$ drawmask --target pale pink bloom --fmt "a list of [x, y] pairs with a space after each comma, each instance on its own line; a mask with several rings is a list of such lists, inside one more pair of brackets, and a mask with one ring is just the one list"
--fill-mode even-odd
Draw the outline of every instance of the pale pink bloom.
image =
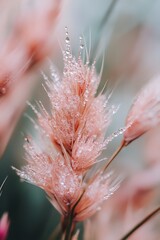
[[5, 212], [0, 220], [0, 240], [6, 240], [7, 238], [9, 227], [10, 223], [9, 220], [7, 212], [6, 214]]
[[27, 166], [23, 167], [22, 171], [16, 170], [18, 174], [23, 179], [43, 188], [48, 195], [52, 203], [55, 207], [65, 218], [72, 213], [74, 221], [81, 221], [89, 217], [95, 213], [102, 202], [112, 194], [115, 189], [110, 187], [108, 177], [99, 175], [93, 180], [90, 179], [88, 183], [84, 181], [86, 172], [89, 169], [97, 162], [98, 158], [102, 151], [106, 146], [106, 142], [104, 137], [106, 129], [111, 121], [111, 117], [114, 113], [114, 109], [108, 107], [108, 100], [102, 94], [96, 95], [96, 93], [100, 80], [96, 73], [94, 64], [90, 67], [88, 63], [84, 64], [80, 56], [77, 61], [71, 54], [68, 33], [66, 33], [66, 51], [64, 51], [64, 70], [62, 79], [59, 79], [57, 74], [52, 69], [51, 76], [52, 83], [44, 74], [46, 81], [45, 89], [49, 97], [51, 104], [51, 109], [50, 113], [46, 111], [41, 102], [39, 104], [40, 112], [32, 106], [38, 118], [38, 127], [42, 142], [39, 143], [39, 147], [31, 140], [25, 145]]
[[90, 168], [94, 164], [106, 145], [104, 139], [105, 132], [111, 120], [111, 116], [113, 115], [113, 110], [108, 107], [106, 98], [102, 95], [95, 96], [99, 82], [99, 78], [95, 71], [95, 66], [89, 67], [89, 65], [82, 62], [81, 57], [77, 61], [71, 54], [67, 55], [65, 52], [64, 57], [65, 61], [64, 72], [62, 80], [58, 79], [56, 74], [53, 82], [47, 82], [48, 87], [47, 91], [51, 102], [51, 114], [48, 113], [42, 108], [42, 114], [38, 114], [39, 123], [50, 137], [52, 142], [62, 153], [63, 151], [62, 145], [70, 156], [71, 164], [74, 170], [78, 172], [83, 172]]
[[135, 139], [139, 137], [143, 134], [148, 131], [152, 128], [156, 126], [160, 123], [160, 78], [158, 75], [158, 77], [152, 80], [143, 88], [134, 102], [129, 112], [126, 122], [126, 126], [127, 128], [124, 134], [124, 139], [126, 143], [127, 144]]

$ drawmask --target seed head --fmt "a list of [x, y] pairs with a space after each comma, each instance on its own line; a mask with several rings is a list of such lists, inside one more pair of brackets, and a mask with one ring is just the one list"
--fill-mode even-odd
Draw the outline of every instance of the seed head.
[[124, 139], [126, 143], [127, 144], [135, 139], [139, 137], [143, 134], [148, 131], [152, 128], [156, 126], [160, 123], [160, 78], [159, 76], [149, 82], [140, 92], [138, 96], [134, 102], [129, 112], [126, 122], [126, 126], [127, 128], [124, 134]]
[[84, 176], [96, 162], [102, 151], [106, 146], [105, 133], [115, 109], [109, 108], [106, 98], [101, 94], [96, 94], [100, 79], [95, 70], [95, 63], [91, 66], [87, 63], [83, 63], [80, 53], [78, 60], [73, 57], [71, 53], [68, 33], [66, 33], [66, 49], [63, 54], [64, 58], [64, 71], [61, 80], [55, 70], [51, 69], [51, 81], [44, 75], [46, 82], [45, 89], [49, 97], [51, 105], [50, 113], [46, 111], [41, 102], [39, 104], [40, 112], [33, 107], [38, 119], [38, 127], [41, 138], [39, 145], [32, 139], [28, 140], [25, 145], [27, 165], [20, 171], [16, 170], [18, 175], [23, 179], [32, 183], [42, 188], [46, 192], [55, 208], [65, 217], [73, 211], [74, 221], [81, 221], [95, 213], [99, 205], [105, 198], [109, 196], [111, 192], [109, 186], [109, 180], [99, 174], [93, 181], [87, 182], [84, 181]]

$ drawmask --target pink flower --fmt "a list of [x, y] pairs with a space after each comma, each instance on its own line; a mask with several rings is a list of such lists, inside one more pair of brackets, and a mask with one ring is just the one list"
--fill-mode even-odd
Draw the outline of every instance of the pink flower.
[[124, 134], [124, 139], [126, 143], [126, 145], [130, 142], [139, 137], [143, 134], [148, 131], [152, 128], [156, 126], [160, 123], [160, 77], [157, 77], [151, 81], [143, 88], [134, 102], [129, 112], [126, 122], [126, 128], [127, 128]]
[[42, 114], [38, 114], [39, 123], [49, 136], [52, 142], [57, 149], [63, 153], [63, 147], [69, 155], [72, 167], [76, 171], [82, 173], [91, 167], [96, 161], [101, 152], [106, 145], [104, 139], [105, 132], [111, 120], [111, 116], [113, 115], [113, 109], [111, 110], [106, 103], [107, 101], [103, 95], [99, 95], [95, 97], [96, 92], [99, 82], [99, 78], [96, 73], [94, 64], [90, 68], [88, 64], [83, 64], [83, 63], [80, 57], [77, 61], [69, 52], [68, 56], [65, 52], [64, 56], [65, 64], [63, 77], [62, 81], [58, 80], [56, 75], [53, 82], [47, 82], [48, 88], [48, 93], [51, 103], [51, 114], [48, 114], [42, 107]]
[[6, 240], [7, 239], [8, 231], [10, 223], [9, 224], [8, 214], [6, 213], [5, 212], [0, 220], [0, 240]]
[[36, 185], [42, 188], [49, 197], [51, 202], [64, 218], [72, 215], [74, 221], [82, 221], [95, 213], [102, 202], [112, 194], [115, 188], [110, 188], [108, 177], [100, 175], [101, 173], [95, 177], [87, 176], [89, 180], [85, 180], [86, 173], [96, 162], [102, 151], [106, 147], [106, 143], [104, 135], [115, 109], [108, 107], [107, 101], [102, 94], [96, 95], [96, 91], [100, 80], [96, 73], [94, 64], [90, 67], [88, 63], [84, 64], [80, 56], [77, 61], [71, 54], [68, 33], [66, 39], [66, 50], [64, 53], [64, 61], [65, 65], [62, 80], [59, 79], [57, 74], [53, 70], [51, 74], [52, 82], [46, 79], [46, 91], [49, 97], [51, 104], [51, 110], [49, 114], [40, 102], [40, 113], [32, 106], [38, 118], [38, 127], [40, 135], [39, 144], [31, 138], [27, 140], [25, 145], [27, 165], [20, 170], [16, 170], [18, 175], [23, 179]]

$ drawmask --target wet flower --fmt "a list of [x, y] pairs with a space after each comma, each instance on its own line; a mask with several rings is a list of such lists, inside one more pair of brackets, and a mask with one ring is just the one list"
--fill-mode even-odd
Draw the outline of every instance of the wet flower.
[[49, 136], [53, 144], [63, 153], [64, 149], [69, 154], [72, 167], [75, 171], [82, 173], [91, 167], [96, 161], [105, 146], [104, 135], [107, 128], [111, 120], [114, 110], [109, 108], [105, 96], [101, 95], [95, 96], [100, 80], [95, 71], [95, 66], [94, 64], [90, 67], [88, 63], [84, 64], [80, 56], [77, 61], [71, 54], [70, 51], [69, 39], [67, 36], [67, 49], [64, 53], [64, 72], [62, 80], [59, 80], [57, 75], [54, 75], [54, 78], [52, 82], [47, 82], [47, 90], [51, 103], [51, 114], [48, 114], [42, 107], [42, 114], [38, 114], [39, 123]]
[[27, 165], [20, 170], [16, 170], [18, 175], [23, 179], [40, 187], [45, 191], [54, 207], [60, 212], [64, 221], [63, 225], [66, 226], [66, 221], [71, 217], [74, 222], [81, 221], [93, 215], [98, 209], [99, 205], [113, 193], [117, 186], [111, 187], [109, 178], [100, 172], [95, 177], [87, 173], [97, 161], [103, 149], [106, 148], [105, 133], [114, 112], [114, 107], [109, 108], [108, 101], [103, 94], [96, 94], [100, 79], [96, 73], [95, 68], [95, 63], [91, 66], [87, 63], [83, 63], [80, 52], [78, 60], [72, 56], [69, 41], [68, 32], [66, 32], [66, 49], [63, 54], [64, 58], [64, 70], [62, 79], [59, 78], [55, 70], [51, 69], [51, 81], [44, 75], [46, 82], [45, 89], [49, 97], [51, 105], [50, 113], [46, 111], [41, 102], [39, 104], [39, 112], [33, 105], [32, 107], [37, 116], [38, 122], [37, 129], [39, 130], [40, 138], [39, 143], [27, 137], [25, 146]]
[[156, 126], [160, 123], [160, 78], [158, 75], [158, 77], [150, 81], [140, 92], [138, 96], [134, 102], [129, 112], [126, 122], [126, 126], [127, 128], [124, 134], [124, 139], [126, 143], [126, 145], [130, 142], [139, 137], [143, 134], [148, 131], [152, 128]]

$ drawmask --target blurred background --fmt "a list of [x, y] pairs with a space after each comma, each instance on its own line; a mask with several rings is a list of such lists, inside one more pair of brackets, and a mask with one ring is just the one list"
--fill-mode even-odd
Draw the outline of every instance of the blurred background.
[[[42, 86], [43, 78], [40, 74], [42, 70], [47, 73], [49, 69], [49, 61], [51, 60], [58, 70], [61, 76], [63, 69], [63, 60], [61, 48], [64, 49], [65, 35], [65, 26], [68, 26], [71, 43], [73, 53], [77, 56], [79, 48], [79, 36], [83, 36], [86, 45], [90, 52], [90, 61], [96, 60], [96, 64], [97, 72], [100, 72], [103, 60], [104, 62], [102, 78], [100, 89], [107, 81], [106, 94], [114, 90], [110, 102], [120, 107], [114, 118], [112, 123], [106, 134], [108, 136], [119, 128], [124, 126], [127, 113], [135, 96], [141, 87], [154, 76], [159, 74], [160, 56], [160, 0], [93, 0], [76, 0], [65, 0], [62, 4], [59, 16], [51, 34], [52, 42], [51, 53], [42, 64], [33, 71], [29, 77], [33, 77], [37, 79], [36, 86], [32, 89], [32, 93], [28, 100], [35, 104], [35, 100], [40, 100], [48, 107], [48, 100], [45, 92]], [[0, 198], [0, 217], [4, 212], [8, 212], [11, 223], [8, 238], [10, 240], [46, 240], [59, 221], [59, 215], [54, 209], [47, 199], [43, 191], [32, 185], [21, 181], [12, 169], [12, 166], [19, 168], [25, 164], [23, 144], [25, 135], [34, 131], [33, 123], [28, 119], [27, 115], [35, 117], [33, 110], [26, 106], [2, 157], [0, 163], [0, 183], [2, 183], [7, 176]], [[158, 152], [160, 145], [160, 135], [157, 133], [157, 149], [151, 150], [155, 144], [149, 133], [136, 141], [123, 151], [116, 159], [111, 167], [116, 173], [127, 179], [139, 172], [143, 171], [156, 161], [160, 161]], [[1, 34], [8, 37], [8, 32], [12, 32], [12, 21], [18, 18], [18, 12], [21, 7], [23, 1], [1, 1], [0, 15], [5, 22], [1, 27]], [[159, 202], [159, 194], [155, 195], [148, 201], [146, 205], [142, 204], [139, 208], [145, 212], [150, 209]], [[122, 137], [120, 136], [110, 143], [103, 155], [109, 157], [120, 143]], [[152, 189], [158, 193], [159, 189], [157, 182]], [[24, 1], [26, 3], [32, 8], [31, 1]], [[156, 132], [160, 133], [160, 128], [157, 128]], [[152, 153], [158, 153], [154, 158]], [[120, 199], [118, 193], [116, 199]], [[4, 112], [0, 112], [1, 117]]]

